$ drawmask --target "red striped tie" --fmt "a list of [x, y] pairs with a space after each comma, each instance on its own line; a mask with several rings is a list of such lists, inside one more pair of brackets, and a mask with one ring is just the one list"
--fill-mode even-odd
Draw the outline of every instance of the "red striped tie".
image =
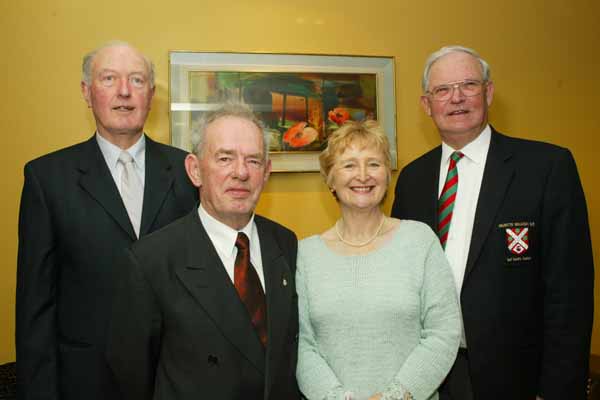
[[438, 234], [442, 247], [445, 249], [451, 222], [458, 184], [458, 177], [457, 162], [465, 155], [459, 151], [455, 151], [451, 156], [446, 179], [438, 203]]
[[265, 295], [263, 290], [257, 273], [250, 261], [249, 240], [247, 236], [239, 231], [235, 244], [238, 250], [234, 266], [234, 285], [251, 318], [251, 322], [254, 327], [263, 346], [266, 347], [267, 341], [266, 310]]

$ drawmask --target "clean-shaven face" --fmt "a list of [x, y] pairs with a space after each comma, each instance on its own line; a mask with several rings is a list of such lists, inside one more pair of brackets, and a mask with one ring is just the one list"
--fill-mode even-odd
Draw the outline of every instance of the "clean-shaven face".
[[[436, 101], [431, 96], [425, 95], [421, 97], [421, 103], [427, 114], [431, 116], [443, 139], [451, 142], [456, 139], [466, 144], [476, 138], [481, 132], [487, 123], [488, 115], [488, 108], [491, 104], [493, 96], [493, 84], [489, 82], [483, 86], [481, 94], [470, 97], [465, 96], [460, 89], [455, 88], [450, 99], [443, 101]], [[467, 80], [483, 81], [481, 65], [475, 57], [463, 52], [453, 52], [442, 57], [433, 64], [430, 70], [428, 92], [441, 85], [455, 83]]]
[[235, 229], [245, 226], [253, 213], [263, 188], [267, 181], [271, 170], [271, 165], [264, 152], [263, 135], [260, 129], [252, 122], [242, 118], [230, 116], [219, 118], [208, 125], [205, 134], [201, 157], [198, 161], [199, 184], [201, 201], [204, 208], [211, 216]]
[[92, 109], [96, 122], [98, 133], [109, 140], [113, 137], [120, 135], [137, 135], [141, 134], [149, 111], [154, 90], [151, 86], [149, 67], [142, 55], [136, 50], [128, 46], [120, 45], [102, 49], [96, 54], [92, 62], [91, 75], [91, 83], [82, 82], [82, 89], [85, 100]]

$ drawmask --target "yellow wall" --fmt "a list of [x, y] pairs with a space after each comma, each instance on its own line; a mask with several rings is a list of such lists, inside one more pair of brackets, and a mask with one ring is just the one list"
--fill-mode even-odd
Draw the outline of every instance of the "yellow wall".
[[[155, 61], [157, 69], [157, 94], [147, 129], [155, 139], [168, 143], [168, 50], [180, 50], [383, 55], [396, 56], [397, 125], [399, 163], [403, 165], [440, 142], [431, 123], [418, 107], [420, 73], [427, 54], [443, 45], [459, 43], [478, 49], [491, 64], [497, 92], [490, 117], [496, 128], [514, 135], [548, 141], [569, 147], [575, 155], [588, 200], [596, 265], [600, 265], [600, 182], [593, 175], [599, 169], [600, 81], [596, 76], [600, 67], [600, 23], [600, 2], [589, 0], [506, 0], [493, 2], [458, 0], [451, 2], [392, 0], [283, 0], [156, 1], [6, 0], [0, 1], [0, 89], [0, 129], [6, 144], [0, 163], [3, 195], [0, 199], [0, 216], [4, 222], [0, 237], [0, 363], [14, 359], [14, 308], [18, 205], [22, 183], [22, 167], [28, 159], [88, 138], [94, 130], [93, 121], [79, 93], [80, 56], [108, 39], [130, 40]], [[336, 220], [336, 207], [317, 173], [300, 174], [278, 174], [272, 177], [258, 211], [291, 226], [301, 237], [324, 230]], [[600, 331], [596, 328], [592, 350], [600, 355]], [[392, 195], [384, 206], [389, 211]]]

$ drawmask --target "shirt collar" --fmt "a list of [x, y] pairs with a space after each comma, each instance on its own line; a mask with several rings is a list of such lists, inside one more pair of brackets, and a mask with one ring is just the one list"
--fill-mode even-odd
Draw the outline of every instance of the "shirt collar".
[[[487, 124], [483, 131], [478, 135], [476, 139], [469, 143], [460, 150], [468, 159], [477, 164], [481, 163], [485, 158], [488, 151], [491, 139], [491, 129], [489, 124]], [[456, 150], [442, 141], [442, 160], [444, 163], [448, 163], [449, 158]]]
[[[112, 168], [116, 167], [120, 153], [121, 153], [122, 149], [109, 141], [96, 132], [96, 139], [102, 153], [103, 154], [107, 164]], [[126, 150], [134, 159], [137, 167], [143, 170], [145, 162], [145, 134], [142, 134], [137, 142]]]
[[198, 211], [201, 221], [204, 227], [218, 252], [229, 257], [233, 257], [238, 232], [244, 232], [249, 239], [250, 243], [250, 248], [252, 248], [252, 240], [255, 227], [254, 222], [254, 215], [253, 213], [247, 225], [238, 231], [212, 217], [203, 207], [201, 202]]

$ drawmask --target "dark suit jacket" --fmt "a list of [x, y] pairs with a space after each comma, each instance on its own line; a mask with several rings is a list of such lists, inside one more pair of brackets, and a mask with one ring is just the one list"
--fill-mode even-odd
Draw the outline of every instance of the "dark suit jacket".
[[116, 298], [107, 351], [109, 361], [122, 390], [123, 397], [129, 400], [161, 399], [286, 400], [296, 399], [298, 395], [295, 373], [297, 354], [298, 317], [295, 278], [297, 239], [293, 233], [280, 225], [259, 216], [255, 216], [260, 242], [266, 291], [268, 343], [265, 353], [243, 304], [200, 220], [195, 209], [187, 216], [136, 243], [129, 252], [123, 267], [122, 286]]
[[[512, 138], [493, 131], [477, 205], [465, 276], [460, 297], [469, 355], [469, 363], [475, 399], [534, 399], [538, 393], [546, 400], [561, 399], [584, 399], [593, 313], [593, 262], [585, 199], [574, 160], [567, 149], [544, 143]], [[441, 151], [441, 145], [406, 166], [398, 177], [392, 216], [423, 221], [436, 230], [438, 185]], [[519, 255], [509, 252], [506, 230], [519, 227], [528, 227], [529, 249]]]
[[[114, 277], [116, 256], [137, 239], [116, 186], [95, 138], [87, 141], [52, 153], [27, 163], [19, 217], [19, 236], [16, 317], [18, 396], [21, 400], [46, 399], [116, 399], [115, 386], [104, 358], [106, 329], [115, 281]], [[197, 203], [198, 191], [190, 184], [184, 169], [185, 152], [153, 141], [146, 137], [146, 169], [141, 231], [142, 236], [186, 214]]]

